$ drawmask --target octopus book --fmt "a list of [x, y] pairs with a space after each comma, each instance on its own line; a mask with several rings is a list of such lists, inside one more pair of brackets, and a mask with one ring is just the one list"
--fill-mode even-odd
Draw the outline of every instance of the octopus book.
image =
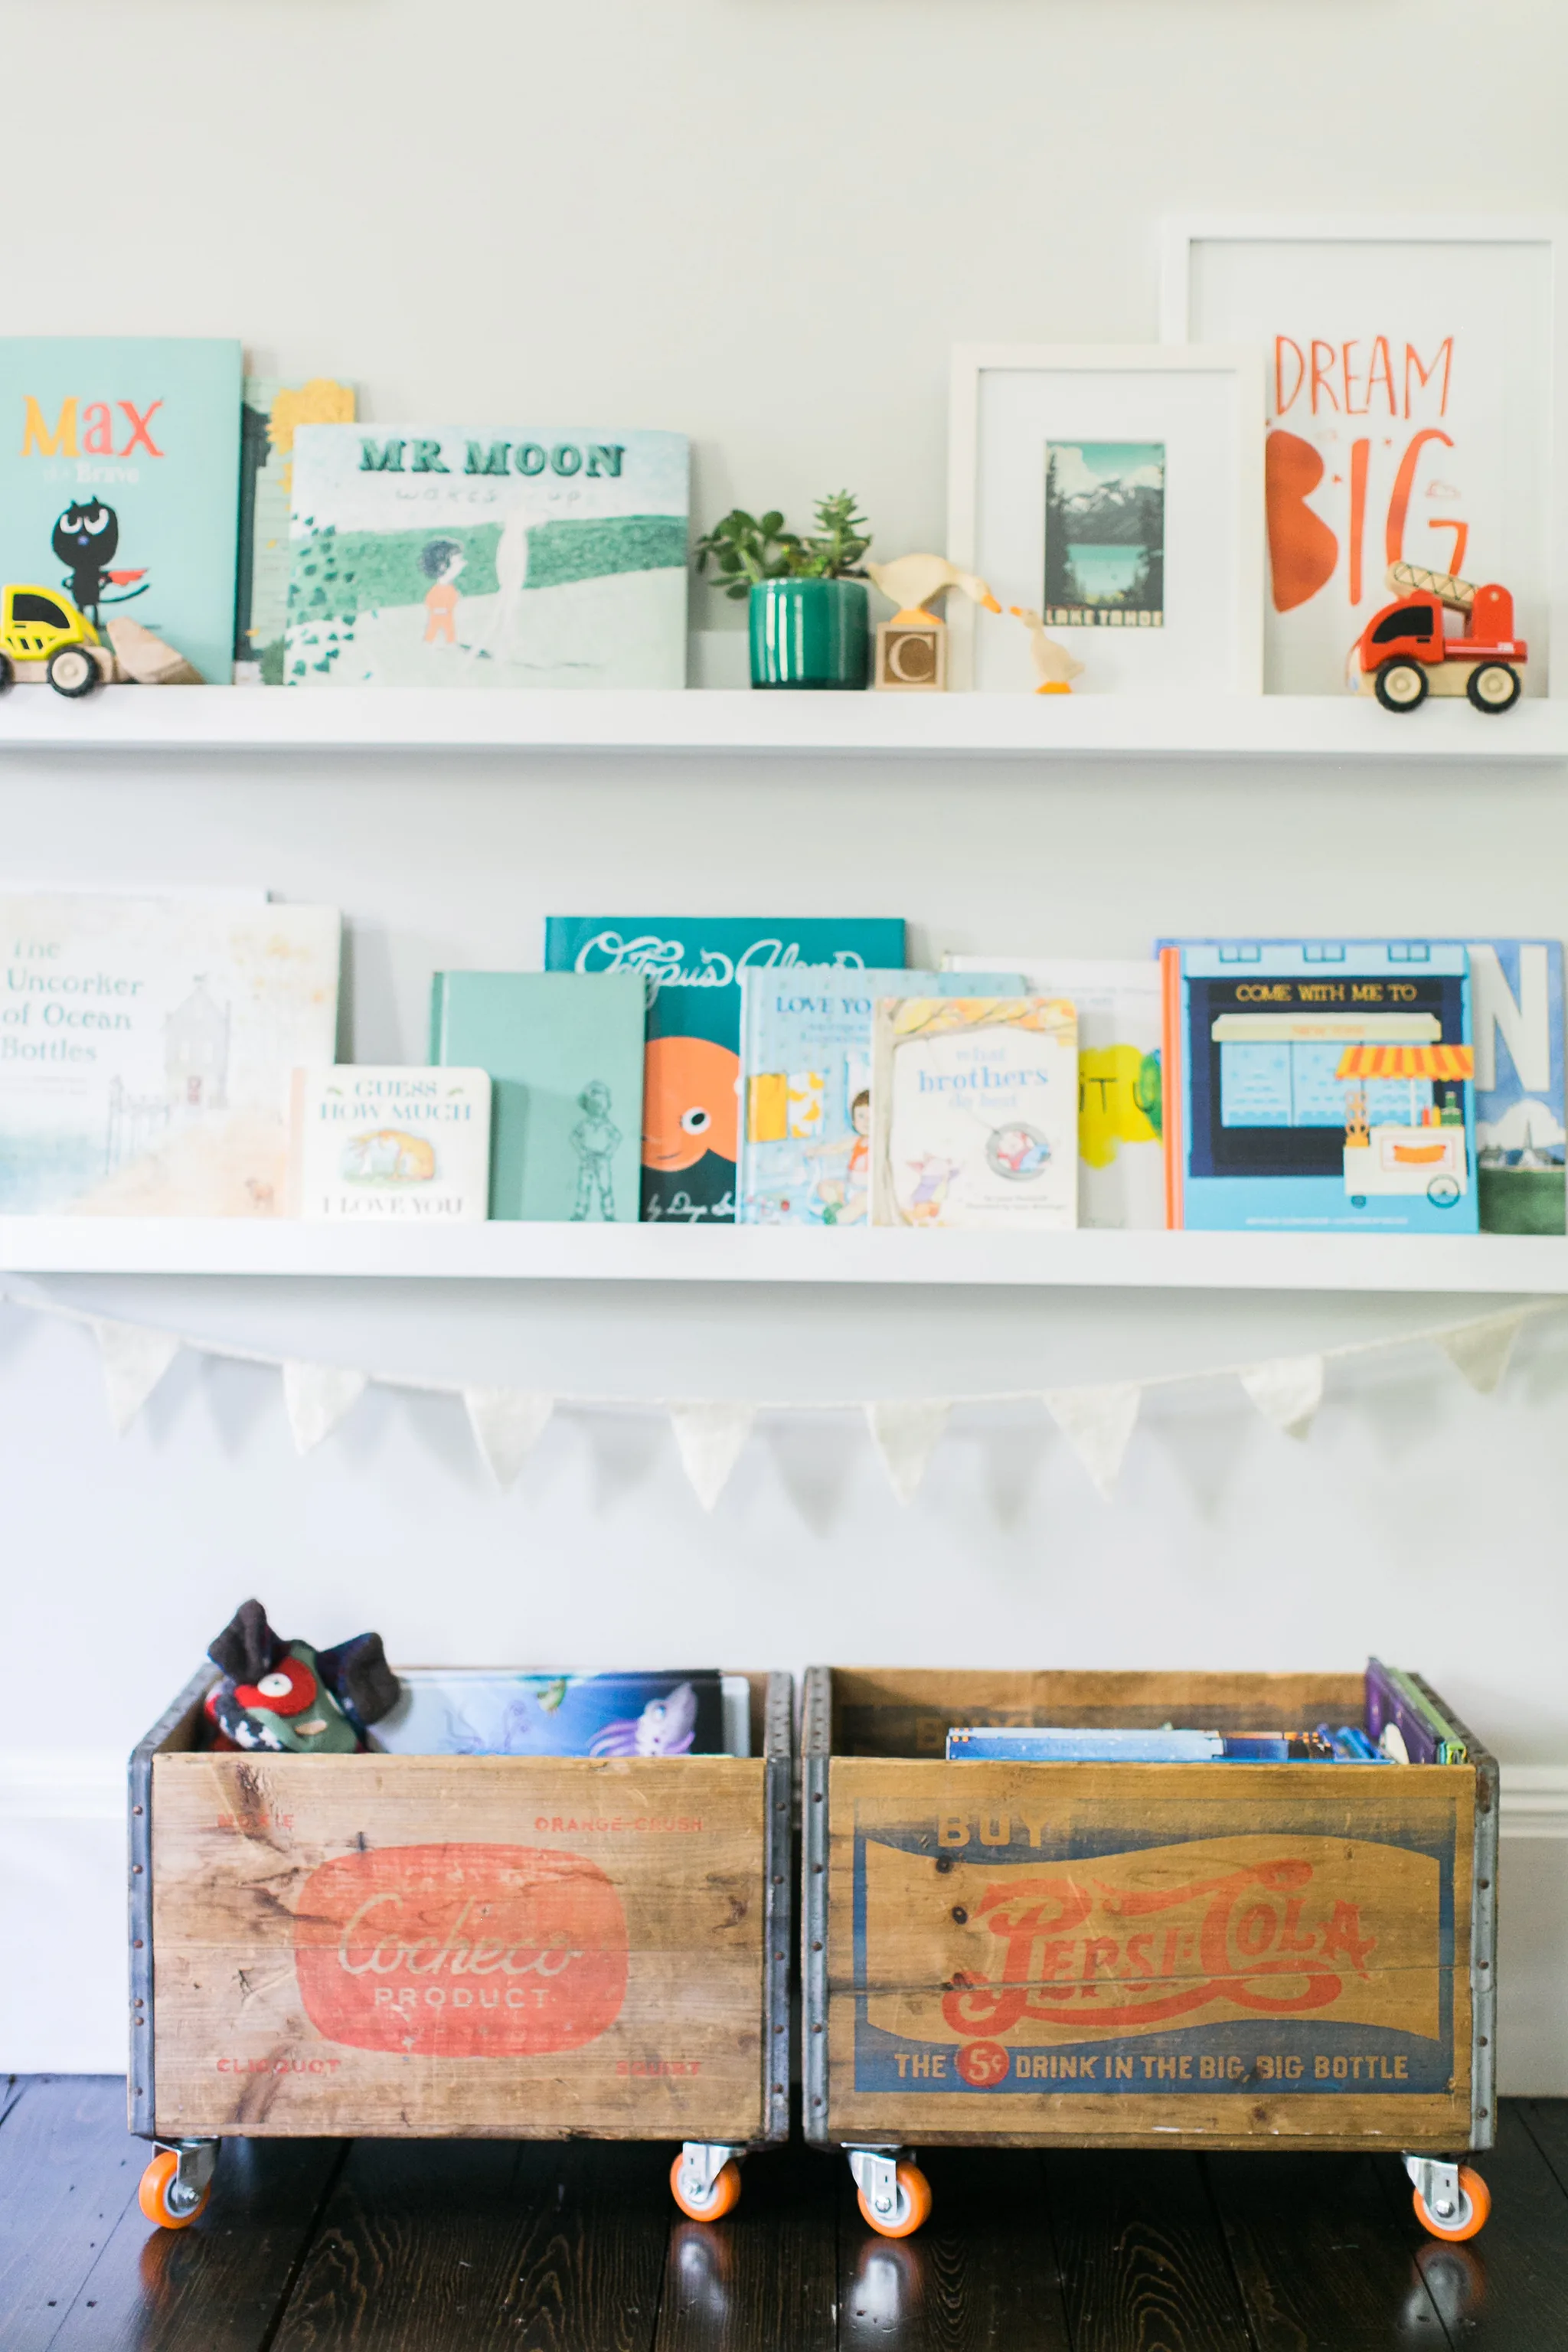
[[868, 967], [902, 971], [905, 930], [901, 919], [793, 919], [551, 917], [546, 925], [546, 963], [552, 973], [641, 975], [648, 991], [642, 1153], [642, 1221], [735, 1222], [740, 1118], [742, 982], [752, 971], [782, 979], [802, 966], [831, 967], [838, 978]]
[[491, 1084], [490, 1215], [494, 1220], [637, 1222], [638, 1139], [642, 1125], [645, 984], [638, 974], [447, 971], [435, 974], [432, 985], [430, 1058], [432, 1065], [488, 1072]]

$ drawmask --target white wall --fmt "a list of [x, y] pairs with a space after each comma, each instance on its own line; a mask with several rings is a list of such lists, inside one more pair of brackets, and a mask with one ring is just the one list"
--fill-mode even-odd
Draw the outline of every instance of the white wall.
[[[946, 352], [953, 340], [1152, 337], [1157, 216], [1190, 207], [1410, 207], [1429, 151], [1435, 205], [1551, 207], [1568, 22], [1550, 0], [1519, 0], [1499, 38], [1455, 0], [726, 0], [478, 1], [446, 19], [399, 0], [252, 0], [242, 13], [177, 0], [82, 0], [68, 98], [54, 18], [9, 16], [0, 121], [7, 184], [46, 189], [50, 236], [7, 247], [0, 328], [239, 332], [268, 368], [354, 377], [373, 415], [517, 415], [683, 426], [696, 436], [700, 512], [856, 488], [889, 551], [941, 541]], [[1341, 1377], [1308, 1446], [1292, 1447], [1218, 1388], [1153, 1409], [1110, 1510], [1030, 1415], [973, 1415], [959, 1425], [911, 1511], [898, 1512], [859, 1434], [830, 1422], [757, 1437], [711, 1520], [685, 1489], [668, 1434], [645, 1420], [558, 1423], [508, 1498], [489, 1491], [455, 1407], [371, 1395], [328, 1448], [299, 1463], [266, 1374], [182, 1360], [125, 1441], [110, 1440], [86, 1336], [0, 1313], [1, 1652], [15, 1661], [0, 1729], [0, 2066], [114, 2064], [121, 2000], [111, 1760], [152, 1718], [239, 1597], [258, 1589], [284, 1624], [328, 1640], [375, 1622], [401, 1656], [1349, 1665], [1374, 1648], [1424, 1669], [1544, 1801], [1509, 1848], [1521, 1943], [1504, 1966], [1504, 2079], [1568, 2091], [1568, 2042], [1552, 1975], [1568, 1932], [1568, 1872], [1552, 1791], [1568, 1782], [1559, 1526], [1568, 1405], [1568, 1326], [1537, 1329], [1496, 1403], [1421, 1356]], [[0, 866], [18, 880], [251, 882], [343, 905], [350, 927], [345, 1051], [416, 1059], [434, 964], [534, 960], [548, 909], [903, 912], [920, 946], [1138, 952], [1157, 929], [1568, 930], [1568, 818], [1560, 774], [1086, 767], [1079, 772], [666, 762], [233, 759], [0, 761]], [[261, 1344], [446, 1375], [704, 1393], [998, 1387], [1217, 1362], [1433, 1320], [1440, 1300], [715, 1295], [103, 1283], [52, 1286], [58, 1295]], [[36, 1911], [77, 1927], [80, 1980], [10, 1923]], [[100, 173], [62, 161], [62, 108], [105, 120]]]

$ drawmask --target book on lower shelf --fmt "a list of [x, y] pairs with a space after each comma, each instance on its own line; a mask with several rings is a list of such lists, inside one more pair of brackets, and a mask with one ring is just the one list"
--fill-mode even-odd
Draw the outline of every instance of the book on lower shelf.
[[289, 1074], [297, 1066], [330, 1066], [336, 1053], [340, 930], [337, 909], [255, 902], [237, 896], [135, 898], [107, 893], [0, 898], [5, 980], [0, 1019], [0, 1213], [142, 1217], [270, 1217], [283, 1213]]
[[1076, 1018], [1070, 1002], [1025, 994], [1009, 997], [918, 997], [881, 1002], [876, 1013], [872, 1096], [872, 1220], [878, 1225], [1005, 1230], [1072, 1228], [1077, 1213], [1078, 1069]]
[[291, 1074], [288, 1213], [313, 1222], [397, 1223], [405, 1225], [485, 1222], [489, 1211], [490, 1079], [483, 1069], [342, 1066], [296, 1070]]

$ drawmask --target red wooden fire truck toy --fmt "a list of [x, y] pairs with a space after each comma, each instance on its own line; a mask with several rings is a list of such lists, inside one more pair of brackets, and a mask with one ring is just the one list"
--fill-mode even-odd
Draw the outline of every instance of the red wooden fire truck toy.
[[[1520, 667], [1527, 659], [1528, 646], [1515, 636], [1511, 592], [1493, 583], [1480, 585], [1401, 562], [1391, 566], [1385, 578], [1399, 599], [1378, 612], [1363, 630], [1352, 657], [1359, 665], [1358, 691], [1373, 693], [1385, 709], [1412, 710], [1428, 697], [1466, 695], [1477, 710], [1495, 714], [1510, 709], [1523, 691]], [[1457, 634], [1445, 634], [1445, 614], [1450, 612], [1465, 616]]]

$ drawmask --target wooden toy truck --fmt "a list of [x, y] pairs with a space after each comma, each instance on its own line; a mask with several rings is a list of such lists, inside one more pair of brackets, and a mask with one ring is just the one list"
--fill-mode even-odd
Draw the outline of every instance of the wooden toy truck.
[[1225, 1731], [1366, 1724], [1370, 1683], [1358, 1676], [815, 1670], [807, 1673], [803, 1726], [804, 2088], [807, 2138], [847, 2151], [867, 2222], [893, 2237], [918, 2229], [931, 2201], [910, 2144], [1399, 2150], [1425, 2226], [1439, 2238], [1468, 2238], [1486, 2219], [1486, 2185], [1456, 2154], [1490, 2146], [1494, 2131], [1497, 1766], [1427, 1691], [1468, 1759], [1464, 1764], [1037, 1763], [945, 1762], [946, 1730], [963, 1723], [1156, 1727], [1169, 1722]]
[[[1398, 593], [1398, 601], [1379, 610], [1363, 629], [1352, 656], [1359, 666], [1358, 690], [1374, 694], [1384, 709], [1401, 712], [1417, 708], [1428, 696], [1466, 696], [1476, 709], [1495, 715], [1513, 707], [1523, 689], [1519, 669], [1528, 658], [1528, 646], [1515, 635], [1511, 593], [1495, 583], [1480, 585], [1401, 562], [1390, 566], [1386, 583]], [[1445, 614], [1451, 612], [1463, 617], [1458, 634], [1446, 633]]]
[[717, 2219], [739, 2198], [741, 2157], [788, 2133], [793, 1689], [788, 1675], [752, 1675], [752, 1757], [623, 1759], [204, 1753], [195, 1743], [212, 1666], [205, 1666], [134, 1753], [131, 1775], [131, 2128], [158, 2144], [142, 2180], [142, 2210], [163, 2227], [184, 2227], [202, 2210], [225, 2135], [667, 2138], [683, 2143], [670, 2175], [677, 2203], [695, 2219]]

